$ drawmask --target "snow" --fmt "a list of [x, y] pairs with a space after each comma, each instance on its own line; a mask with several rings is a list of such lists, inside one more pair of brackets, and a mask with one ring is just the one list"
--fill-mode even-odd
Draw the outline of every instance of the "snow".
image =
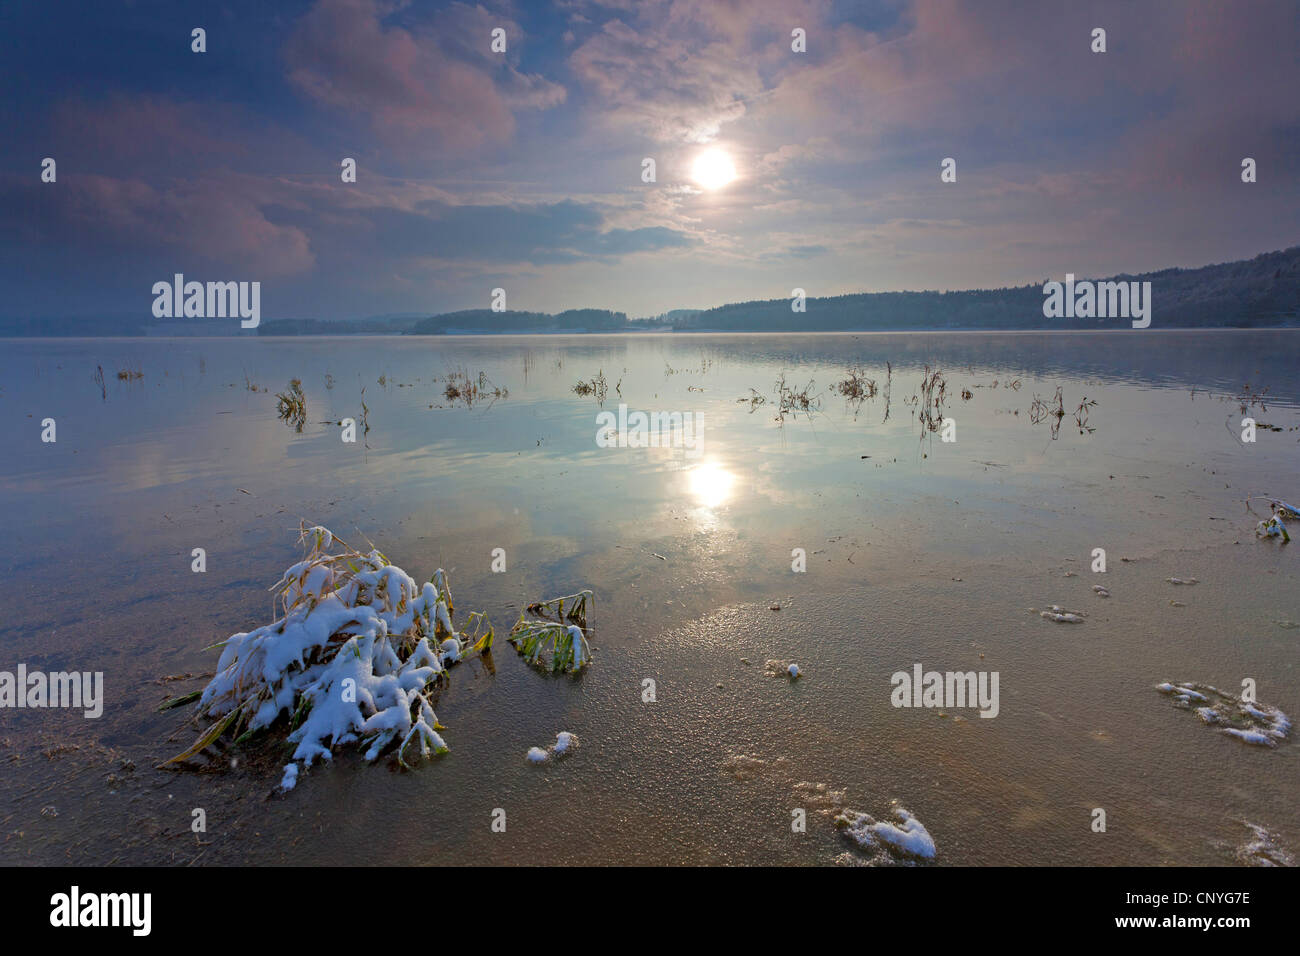
[[1289, 542], [1289, 532], [1281, 517], [1277, 514], [1258, 523], [1256, 529], [1257, 536], [1267, 538], [1280, 537]]
[[1241, 862], [1254, 866], [1267, 867], [1290, 867], [1295, 865], [1294, 857], [1280, 842], [1277, 836], [1258, 824], [1243, 821], [1255, 837], [1238, 848], [1236, 855]]
[[846, 810], [836, 817], [836, 823], [846, 835], [864, 849], [872, 850], [881, 848], [896, 856], [919, 859], [933, 859], [937, 850], [934, 840], [920, 821], [906, 809], [894, 802], [892, 809], [893, 814], [902, 825], [883, 820], [877, 821], [868, 814], [853, 810]]
[[281, 789], [284, 791], [292, 790], [296, 785], [299, 769], [298, 764], [291, 762], [284, 767], [283, 777], [281, 783]]
[[567, 731], [562, 731], [557, 734], [555, 745], [546, 749], [534, 746], [526, 753], [526, 759], [534, 763], [541, 763], [550, 760], [552, 756], [559, 757], [567, 756], [578, 747], [578, 739], [576, 735]]
[[1040, 612], [1040, 616], [1045, 619], [1058, 623], [1080, 623], [1084, 621], [1084, 616], [1082, 612], [1074, 611], [1069, 611], [1057, 605], [1051, 605], [1048, 609]]
[[[452, 625], [450, 593], [445, 572], [440, 569], [422, 586], [377, 551], [330, 553], [328, 549], [340, 541], [324, 527], [303, 530], [303, 540], [313, 542], [305, 559], [286, 570], [279, 584], [284, 615], [269, 625], [234, 634], [224, 642], [215, 675], [200, 695], [201, 712], [214, 719], [236, 714], [234, 729], [263, 730], [285, 715], [297, 724], [287, 739], [296, 746], [291, 759], [309, 767], [317, 758], [329, 761], [336, 746], [356, 743], [364, 746], [364, 758], [371, 762], [395, 742], [403, 765], [408, 748], [417, 747], [422, 756], [448, 752], [430, 701], [431, 686], [446, 675], [446, 667], [465, 658], [467, 647]], [[297, 781], [297, 769], [285, 768], [284, 787], [289, 790]]]
[[1171, 697], [1177, 707], [1194, 711], [1203, 723], [1214, 727], [1223, 734], [1234, 737], [1248, 744], [1272, 748], [1290, 735], [1291, 719], [1278, 708], [1256, 701], [1248, 701], [1220, 690], [1210, 685], [1187, 682], [1164, 682], [1154, 686], [1157, 691]]

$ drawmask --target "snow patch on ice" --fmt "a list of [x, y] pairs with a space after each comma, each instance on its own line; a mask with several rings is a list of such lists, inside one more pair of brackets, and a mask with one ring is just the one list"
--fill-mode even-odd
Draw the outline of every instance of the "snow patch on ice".
[[1157, 691], [1172, 698], [1176, 707], [1194, 711], [1204, 724], [1217, 727], [1220, 732], [1255, 746], [1274, 747], [1289, 736], [1291, 728], [1290, 718], [1278, 708], [1258, 702], [1246, 701], [1209, 685], [1190, 682], [1163, 682], [1154, 686]]
[[1290, 867], [1295, 865], [1294, 856], [1281, 844], [1276, 836], [1262, 826], [1248, 822], [1244, 824], [1252, 831], [1254, 838], [1245, 843], [1237, 849], [1236, 856], [1240, 861], [1249, 865], [1264, 867]]
[[885, 820], [876, 820], [868, 814], [849, 809], [836, 816], [835, 823], [847, 838], [852, 840], [862, 849], [873, 852], [878, 859], [883, 852], [900, 862], [933, 859], [937, 851], [933, 838], [918, 819], [895, 801], [891, 805], [892, 815], [898, 819], [898, 824]]
[[1081, 611], [1070, 611], [1058, 605], [1050, 605], [1047, 609], [1040, 612], [1040, 617], [1058, 623], [1083, 623], [1085, 616]]
[[545, 749], [534, 746], [526, 753], [526, 759], [534, 763], [540, 763], [548, 761], [553, 757], [564, 757], [570, 755], [578, 746], [578, 736], [568, 731], [562, 731], [557, 734], [555, 745]]

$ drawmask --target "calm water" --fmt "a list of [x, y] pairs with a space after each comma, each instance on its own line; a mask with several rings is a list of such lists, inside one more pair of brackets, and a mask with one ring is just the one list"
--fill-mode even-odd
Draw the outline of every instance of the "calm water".
[[[0, 501], [7, 551], [0, 668], [104, 671], [107, 705], [99, 721], [57, 711], [0, 711], [0, 861], [11, 863], [649, 862], [830, 864], [848, 848], [826, 812], [841, 804], [882, 817], [896, 798], [926, 825], [943, 864], [1231, 864], [1257, 824], [1293, 854], [1300, 850], [1296, 742], [1256, 749], [1216, 733], [1151, 689], [1162, 680], [1197, 681], [1236, 691], [1252, 677], [1261, 700], [1299, 717], [1297, 547], [1255, 540], [1247, 494], [1300, 498], [1300, 333], [1149, 333], [688, 336], [6, 341], [0, 361]], [[480, 661], [457, 667], [437, 709], [453, 752], [410, 773], [364, 764], [346, 749], [287, 795], [273, 795], [286, 754], [274, 744], [243, 748], [205, 774], [151, 769], [194, 739], [183, 711], [154, 712], [168, 694], [200, 689], [217, 656], [201, 648], [270, 619], [269, 587], [295, 556], [299, 519], [371, 541], [418, 579], [449, 568], [459, 615], [483, 608], [504, 636], [524, 603], [589, 586], [596, 594], [594, 665], [578, 679], [532, 673], [501, 640], [491, 670]], [[701, 414], [703, 453], [597, 446], [598, 399], [572, 390], [601, 372], [609, 385], [603, 408]], [[1001, 713], [891, 707], [891, 673], [924, 669], [998, 671]], [[954, 443], [923, 429], [915, 403], [926, 367], [941, 370]], [[296, 376], [307, 394], [309, 420], [300, 433], [276, 418], [274, 393]], [[509, 391], [468, 404], [445, 398], [445, 376], [459, 369]], [[532, 767], [523, 754], [563, 730], [578, 734], [579, 751], [562, 762]], [[774, 384], [782, 374], [821, 405], [778, 422]], [[1248, 413], [1281, 430], [1240, 443], [1240, 394], [1268, 392]], [[876, 383], [875, 397], [851, 403], [834, 389], [852, 365]], [[1053, 603], [1087, 614], [1084, 624], [1051, 624], [1034, 612]], [[345, 445], [335, 420], [363, 415], [370, 431]], [[1035, 397], [1054, 407], [1059, 386], [1065, 418], [1031, 421]], [[767, 659], [799, 662], [803, 680], [766, 675]], [[807, 833], [791, 833], [791, 809], [808, 810]], [[44, 418], [57, 420], [57, 444], [39, 441]], [[207, 573], [190, 572], [194, 547], [207, 549]], [[1092, 549], [1106, 549], [1108, 572], [1091, 573]], [[195, 807], [206, 809], [208, 833], [189, 831]], [[493, 809], [507, 810], [507, 833], [490, 832]], [[1107, 833], [1091, 832], [1093, 808], [1107, 811]], [[507, 572], [491, 573], [492, 549], [505, 549]], [[807, 573], [791, 572], [794, 548], [807, 552]], [[642, 702], [644, 680], [654, 680], [657, 702]]]

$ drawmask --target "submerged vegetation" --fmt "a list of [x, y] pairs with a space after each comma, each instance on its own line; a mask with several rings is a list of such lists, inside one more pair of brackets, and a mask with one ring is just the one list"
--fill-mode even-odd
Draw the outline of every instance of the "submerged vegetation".
[[278, 413], [279, 419], [293, 425], [296, 432], [301, 433], [306, 422], [307, 410], [306, 398], [302, 388], [301, 379], [295, 378], [290, 380], [288, 387], [285, 392], [277, 393]]
[[[921, 437], [941, 431], [948, 419], [945, 410], [949, 402], [948, 379], [940, 369], [925, 365], [917, 389], [902, 402], [911, 409], [921, 428]], [[884, 405], [882, 424], [890, 419], [893, 365], [886, 361], [884, 383], [880, 386], [861, 365], [850, 365], [832, 387], [834, 393], [844, 397], [855, 421], [864, 403], [883, 395]], [[784, 371], [775, 384], [773, 398], [778, 407], [775, 419], [779, 424], [801, 412], [810, 417], [821, 408], [821, 397], [814, 394], [815, 383], [811, 379], [801, 388], [788, 385]], [[1058, 437], [1061, 423], [1067, 414], [1061, 386], [1048, 401], [1035, 394], [1027, 412], [1032, 424], [1050, 423], [1053, 440]], [[1021, 379], [963, 385], [957, 392], [964, 403], [975, 399], [975, 389], [995, 390], [1001, 387], [1017, 393], [1022, 386]], [[1085, 397], [1074, 410], [1074, 419], [1081, 435], [1094, 433], [1097, 429], [1089, 421], [1089, 414], [1098, 404], [1096, 400]], [[736, 404], [748, 404], [751, 412], [770, 399], [752, 386], [749, 395], [736, 399]]]
[[946, 400], [947, 382], [938, 369], [932, 370], [927, 364], [920, 388], [919, 417], [925, 431], [936, 432], [941, 428], [944, 420], [942, 409]]

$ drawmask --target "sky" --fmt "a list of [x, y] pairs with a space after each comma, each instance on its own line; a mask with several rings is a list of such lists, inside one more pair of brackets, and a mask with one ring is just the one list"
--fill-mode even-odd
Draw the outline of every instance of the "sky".
[[[497, 287], [511, 309], [609, 308], [637, 317], [746, 300], [892, 290], [985, 288], [1228, 261], [1300, 244], [1300, 8], [1293, 0], [1064, 2], [916, 0], [574, 0], [462, 3], [302, 0], [295, 2], [4, 2], [0, 23], [0, 316], [149, 313], [155, 281], [260, 281], [264, 317], [326, 319], [490, 307]], [[698, 183], [694, 164], [707, 149], [727, 156], [736, 178], [714, 189]], [[1242, 183], [1241, 161], [1256, 160], [1257, 182]], [[955, 159], [956, 182], [940, 181], [943, 159]], [[356, 182], [341, 181], [343, 159], [356, 160]], [[192, 51], [193, 28], [205, 30], [206, 52]], [[43, 159], [55, 159], [55, 182], [42, 182]], [[1105, 29], [1105, 53], [1093, 52], [1095, 28]], [[491, 49], [496, 29], [504, 30], [505, 52]], [[643, 181], [644, 160], [654, 159], [654, 182]]]

